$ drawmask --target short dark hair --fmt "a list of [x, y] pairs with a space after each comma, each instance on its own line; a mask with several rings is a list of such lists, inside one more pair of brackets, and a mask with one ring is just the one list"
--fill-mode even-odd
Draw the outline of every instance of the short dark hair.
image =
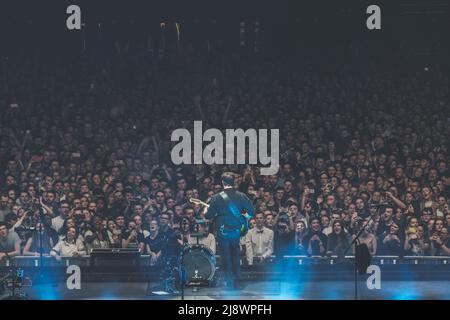
[[6, 223], [10, 223], [12, 221], [18, 220], [18, 216], [17, 218], [16, 214], [11, 212], [12, 213], [8, 213], [5, 217], [4, 222]]
[[221, 179], [224, 185], [232, 186], [234, 185], [235, 177], [233, 173], [231, 172], [226, 172], [222, 174]]
[[66, 204], [70, 206], [70, 204], [67, 200], [63, 200], [61, 201], [60, 202], [60, 206], [63, 206], [61, 205]]
[[159, 216], [159, 218], [160, 220], [163, 215], [167, 216], [170, 221], [171, 216], [169, 212], [168, 214], [167, 210], [166, 212], [162, 212]]

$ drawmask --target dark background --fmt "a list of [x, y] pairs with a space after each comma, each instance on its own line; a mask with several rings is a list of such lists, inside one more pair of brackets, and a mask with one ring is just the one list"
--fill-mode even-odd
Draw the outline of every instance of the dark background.
[[[379, 1], [353, 0], [275, 1], [247, 0], [243, 1], [223, 0], [186, 0], [182, 1], [168, 0], [39, 0], [35, 1], [17, 0], [3, 0], [0, 6], [0, 49], [3, 56], [24, 52], [29, 55], [49, 51], [59, 54], [79, 54], [83, 37], [85, 37], [88, 51], [113, 48], [115, 41], [129, 44], [131, 50], [144, 50], [150, 35], [157, 48], [159, 42], [161, 21], [166, 23], [167, 50], [175, 46], [175, 22], [181, 23], [181, 45], [192, 44], [196, 49], [205, 47], [208, 39], [225, 50], [239, 48], [239, 22], [246, 22], [247, 42], [253, 44], [254, 22], [260, 22], [260, 45], [262, 50], [279, 50], [286, 51], [311, 46], [327, 47], [332, 45], [368, 41], [375, 47], [409, 48], [411, 55], [422, 56], [433, 55], [439, 47], [442, 55], [448, 55], [450, 22], [450, 0], [399, 0]], [[66, 7], [71, 4], [78, 4], [82, 11], [82, 21], [85, 25], [81, 31], [69, 31], [66, 27]], [[380, 5], [382, 12], [382, 30], [369, 31], [366, 27], [366, 7], [371, 4]]]

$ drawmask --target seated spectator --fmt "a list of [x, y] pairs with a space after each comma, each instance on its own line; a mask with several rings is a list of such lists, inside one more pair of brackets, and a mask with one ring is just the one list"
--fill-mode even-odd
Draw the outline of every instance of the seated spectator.
[[122, 248], [138, 248], [141, 253], [145, 252], [144, 251], [144, 243], [145, 239], [143, 236], [139, 238], [139, 232], [137, 228], [136, 224], [134, 220], [132, 220], [128, 222], [128, 227], [125, 231], [123, 235], [122, 244]]
[[432, 220], [433, 214], [431, 209], [430, 208], [426, 208], [421, 211], [420, 221], [418, 222], [423, 226], [425, 227], [425, 232], [428, 237], [432, 235], [429, 233], [428, 224], [429, 226], [429, 221]]
[[326, 250], [327, 255], [332, 255], [343, 256], [348, 248], [349, 244], [349, 240], [348, 235], [344, 230], [341, 221], [338, 220], [333, 222], [333, 232], [328, 236], [327, 245], [327, 252]]
[[127, 229], [126, 223], [126, 219], [124, 215], [120, 214], [116, 216], [114, 220], [115, 222], [116, 229], [122, 233]]
[[0, 262], [12, 257], [20, 255], [20, 246], [21, 240], [15, 231], [10, 232], [4, 222], [0, 222]]
[[398, 225], [392, 222], [389, 227], [389, 231], [385, 232], [382, 236], [382, 240], [380, 250], [380, 255], [388, 255], [401, 256], [403, 251], [403, 243], [400, 234]]
[[158, 222], [159, 228], [158, 233], [160, 233], [163, 239], [162, 244], [162, 253], [163, 257], [168, 259], [172, 259], [178, 256], [181, 247], [178, 241], [182, 238], [180, 232], [172, 229], [169, 224], [170, 220], [170, 215], [166, 213], [161, 213], [159, 217], [159, 224]]
[[150, 228], [149, 232], [150, 232], [149, 236], [145, 239], [146, 243], [147, 251], [150, 257], [150, 265], [153, 266], [159, 264], [162, 254], [163, 241], [164, 241], [163, 235], [159, 231], [159, 226], [157, 220], [153, 219], [150, 223]]
[[68, 202], [66, 201], [62, 201], [58, 210], [58, 214], [59, 213], [56, 217], [52, 218], [52, 228], [59, 233], [64, 224], [64, 222], [67, 218], [69, 215], [70, 210], [70, 206]]
[[325, 214], [320, 216], [321, 226], [322, 232], [325, 233], [325, 229], [326, 229], [333, 226], [332, 225], [329, 218], [328, 214]]
[[271, 211], [267, 211], [264, 213], [265, 219], [265, 226], [268, 228], [273, 230], [274, 226], [274, 216], [272, 212]]
[[320, 222], [317, 218], [311, 219], [310, 227], [307, 234], [303, 237], [303, 247], [305, 248], [308, 255], [323, 255], [326, 253], [327, 245], [327, 236], [321, 232], [320, 227]]
[[255, 215], [256, 226], [248, 231], [245, 237], [245, 242], [246, 248], [245, 252], [248, 265], [251, 265], [264, 262], [271, 257], [274, 250], [274, 232], [266, 227], [264, 225], [264, 214], [260, 212]]
[[304, 246], [303, 245], [303, 239], [304, 237], [307, 233], [307, 228], [305, 222], [302, 220], [298, 220], [296, 224], [295, 234], [296, 254], [302, 255], [306, 255], [306, 250]]
[[[145, 241], [145, 238], [148, 237], [149, 233], [149, 231], [144, 228], [142, 217], [138, 214], [133, 217], [134, 222], [135, 222], [138, 239], [137, 239], [139, 244], [140, 243], [143, 245]], [[144, 247], [142, 247], [142, 250], [144, 250]]]
[[278, 258], [282, 258], [285, 255], [292, 255], [295, 251], [295, 243], [294, 241], [295, 237], [294, 230], [290, 228], [291, 220], [284, 215], [278, 219], [273, 231], [274, 233], [274, 253]]
[[430, 238], [431, 242], [430, 247], [431, 255], [436, 256], [450, 256], [450, 239], [447, 228], [442, 228], [441, 231], [435, 231]]
[[327, 236], [333, 232], [333, 227], [334, 222], [340, 220], [341, 217], [338, 211], [334, 211], [331, 215], [331, 220], [330, 218], [329, 226], [328, 226], [322, 230], [322, 234], [323, 233]]
[[60, 239], [65, 238], [67, 234], [67, 230], [72, 227], [74, 227], [76, 229], [78, 238], [82, 241], [84, 241], [83, 235], [82, 235], [80, 231], [81, 231], [85, 232], [83, 223], [79, 223], [81, 222], [79, 220], [77, 224], [77, 220], [69, 217], [65, 221], [62, 228], [61, 228], [59, 236]]
[[[424, 236], [423, 227], [419, 226], [417, 218], [414, 217], [410, 219], [407, 229], [406, 227], [406, 235], [404, 245], [404, 254], [408, 256], [425, 256], [430, 248], [430, 245], [428, 241]], [[421, 228], [422, 232], [418, 229]]]
[[92, 221], [91, 228], [85, 232], [84, 236], [85, 240], [85, 244], [88, 255], [91, 253], [93, 249], [102, 249], [109, 248], [110, 244], [108, 234], [106, 229], [103, 225], [103, 219], [99, 216], [95, 216]]
[[390, 227], [391, 224], [394, 223], [393, 218], [393, 208], [391, 207], [385, 207], [384, 211], [378, 224], [377, 232], [377, 236], [381, 236], [386, 233], [386, 234], [389, 233]]
[[290, 203], [288, 210], [290, 217], [292, 217], [293, 221], [297, 221], [302, 220], [305, 224], [307, 227], [307, 217], [304, 216], [299, 210], [299, 208], [297, 204], [296, 203], [292, 203], [291, 205]]
[[118, 229], [114, 220], [108, 220], [107, 223], [107, 229], [108, 241], [110, 245], [111, 248], [122, 248], [123, 242], [123, 236], [122, 231]]
[[68, 227], [67, 231], [66, 236], [57, 243], [51, 251], [50, 254], [59, 260], [63, 257], [80, 257], [87, 254], [85, 246], [82, 240], [79, 238], [75, 227]]

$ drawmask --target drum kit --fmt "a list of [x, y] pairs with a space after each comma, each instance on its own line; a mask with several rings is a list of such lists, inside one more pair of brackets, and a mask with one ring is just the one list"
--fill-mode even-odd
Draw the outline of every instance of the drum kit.
[[200, 225], [206, 224], [207, 220], [196, 220], [194, 227], [195, 232], [189, 234], [191, 238], [196, 238], [196, 244], [185, 243], [178, 256], [175, 260], [166, 260], [162, 278], [163, 283], [161, 292], [166, 292], [172, 294], [179, 294], [183, 297], [185, 288], [190, 287], [194, 292], [198, 291], [200, 287], [204, 287], [211, 286], [214, 282], [214, 277], [216, 270], [216, 258], [214, 253], [211, 249], [200, 243], [200, 239], [206, 234], [198, 232]]
[[209, 285], [213, 280], [216, 269], [216, 259], [214, 254], [211, 249], [201, 244], [200, 243], [200, 239], [206, 234], [199, 231], [200, 225], [204, 225], [208, 222], [205, 220], [196, 220], [194, 227], [195, 232], [190, 233], [190, 237], [196, 238], [196, 244], [185, 244], [184, 248], [181, 251], [178, 261], [178, 267], [182, 275], [184, 272], [185, 285], [197, 287], [195, 286]]
[[[196, 219], [193, 228], [194, 232], [189, 234], [189, 236], [196, 239], [196, 244], [190, 244], [185, 240], [184, 245], [175, 261], [169, 259], [165, 262], [165, 266], [162, 274], [163, 288], [163, 292], [174, 294], [179, 294], [178, 288], [180, 289], [182, 298], [184, 297], [184, 287], [192, 287], [195, 293], [201, 287], [213, 285], [214, 277], [216, 270], [216, 258], [214, 252], [209, 248], [204, 245], [200, 244], [200, 238], [204, 237], [205, 233], [199, 231], [201, 226], [206, 226], [210, 221], [203, 219]], [[210, 207], [206, 202], [193, 198], [188, 199], [191, 203], [205, 207]]]
[[203, 245], [187, 245], [183, 248], [178, 261], [178, 267], [181, 277], [184, 272], [185, 286], [198, 286], [209, 285], [213, 280], [216, 268], [216, 260], [215, 256], [211, 250]]

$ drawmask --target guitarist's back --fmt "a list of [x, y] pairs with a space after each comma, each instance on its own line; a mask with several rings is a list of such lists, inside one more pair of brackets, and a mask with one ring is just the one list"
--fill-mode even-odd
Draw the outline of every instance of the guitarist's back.
[[217, 230], [217, 237], [232, 238], [241, 237], [241, 231], [243, 224], [247, 222], [242, 215], [242, 211], [245, 210], [249, 216], [255, 216], [255, 210], [251, 201], [245, 194], [232, 188], [229, 188], [214, 195], [211, 199], [208, 210], [206, 215], [206, 219], [216, 219], [215, 223]]

